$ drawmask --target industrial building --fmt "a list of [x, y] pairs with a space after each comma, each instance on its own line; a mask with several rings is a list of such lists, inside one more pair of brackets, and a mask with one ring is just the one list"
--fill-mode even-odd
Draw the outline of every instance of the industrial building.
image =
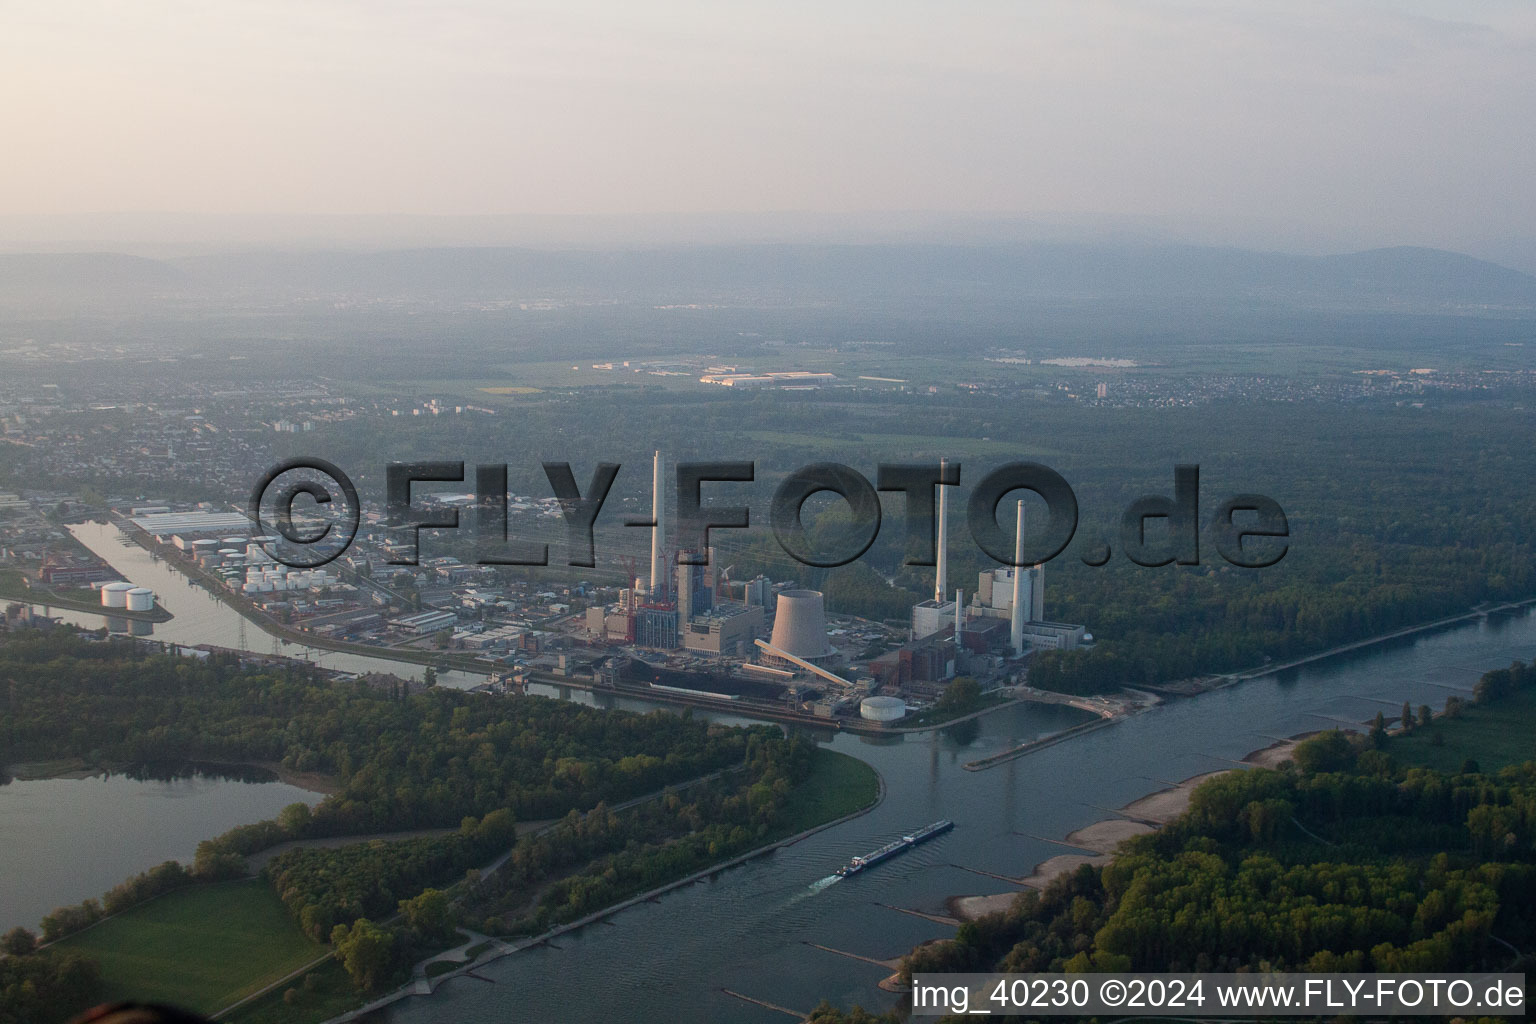
[[[146, 532], [162, 540], [182, 536], [206, 535], [210, 536], [230, 534], [240, 530], [249, 530], [251, 522], [245, 515], [238, 513], [198, 512], [156, 513], [132, 517], [129, 521]], [[236, 538], [243, 544], [245, 538]]]
[[710, 610], [689, 620], [682, 627], [682, 646], [689, 650], [725, 656], [747, 657], [763, 627], [763, 608], [722, 601]]
[[[934, 598], [913, 606], [911, 614], [911, 634], [914, 639], [920, 639], [937, 633], [947, 626], [953, 624], [959, 599], [949, 600], [947, 569], [947, 486], [940, 484], [938, 489], [937, 550]], [[941, 460], [941, 472], [947, 464], [947, 460]]]
[[455, 626], [458, 621], [457, 614], [445, 611], [433, 611], [393, 620], [390, 625], [420, 635], [435, 633], [443, 629]]
[[[1037, 564], [1032, 566], [1001, 567], [979, 574], [977, 591], [973, 596], [970, 611], [971, 618], [1007, 619], [1011, 624], [1010, 639], [1014, 654], [1018, 656], [1030, 649], [1071, 649], [1080, 645], [1088, 634], [1083, 625], [1050, 622], [1044, 618], [1045, 599], [1044, 566]], [[1022, 540], [1025, 523], [1025, 504], [1021, 500], [1017, 507], [1016, 559], [1023, 560]]]
[[[947, 574], [945, 488], [940, 484], [938, 507], [940, 524], [934, 597], [912, 607], [910, 641], [875, 658], [868, 667], [880, 687], [917, 697], [938, 698], [956, 675], [997, 678], [1005, 669], [1005, 658], [1018, 658], [1033, 650], [1074, 649], [1089, 638], [1084, 626], [1044, 620], [1045, 597], [1043, 564], [998, 567], [981, 572], [968, 605], [959, 589], [946, 598]], [[1016, 507], [1015, 562], [1024, 561], [1025, 505], [1021, 500]]]
[[700, 382], [735, 388], [802, 387], [831, 383], [836, 380], [835, 374], [827, 372], [801, 371], [781, 371], [758, 374], [730, 372], [720, 373], [710, 373], [700, 377]]
[[648, 581], [632, 579], [613, 604], [588, 608], [585, 619], [586, 634], [597, 642], [639, 646], [662, 650], [682, 649], [723, 656], [746, 656], [763, 627], [768, 585], [762, 577], [747, 584], [743, 603], [727, 602], [724, 582], [710, 550], [703, 564], [693, 564], [667, 543], [663, 454], [658, 450], [653, 457], [652, 532]]

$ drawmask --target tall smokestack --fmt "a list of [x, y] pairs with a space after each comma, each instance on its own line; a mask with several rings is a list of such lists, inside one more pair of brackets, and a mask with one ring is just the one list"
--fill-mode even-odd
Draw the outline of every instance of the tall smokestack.
[[[947, 488], [942, 482], [938, 487], [939, 495], [937, 535], [937, 558], [934, 602], [941, 605], [945, 600], [947, 587]], [[941, 479], [948, 460], [941, 459]]]
[[1024, 611], [1023, 607], [1025, 568], [1022, 564], [1024, 555], [1025, 509], [1025, 502], [1021, 499], [1017, 504], [1017, 529], [1014, 561], [1011, 618], [1012, 631], [1011, 638], [1015, 656], [1021, 656], [1024, 648]]
[[653, 472], [653, 517], [655, 524], [652, 535], [651, 554], [650, 591], [651, 595], [660, 595], [665, 585], [665, 572], [663, 550], [665, 528], [664, 521], [665, 504], [663, 486], [663, 459], [662, 454], [659, 450], [654, 453]]
[[1045, 621], [1044, 604], [1044, 584], [1043, 580], [1044, 566], [1041, 562], [1035, 566], [1032, 575], [1032, 599], [1031, 604], [1032, 620], [1037, 621]]
[[955, 592], [955, 609], [954, 632], [954, 639], [957, 646], [961, 645], [961, 638], [963, 619], [962, 590], [958, 589]]

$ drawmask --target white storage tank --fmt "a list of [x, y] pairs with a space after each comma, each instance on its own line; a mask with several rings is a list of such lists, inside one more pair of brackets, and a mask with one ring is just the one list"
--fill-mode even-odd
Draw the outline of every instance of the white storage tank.
[[127, 593], [135, 588], [132, 584], [120, 581], [104, 585], [101, 589], [101, 599], [103, 607], [114, 608], [125, 608], [127, 604]]
[[126, 606], [127, 610], [147, 612], [152, 610], [154, 605], [154, 594], [150, 588], [136, 587], [126, 591]]
[[267, 580], [264, 580], [257, 584], [258, 593], [269, 593], [273, 591], [273, 585], [271, 581]]
[[895, 722], [906, 715], [906, 703], [902, 698], [893, 696], [870, 696], [860, 702], [860, 716], [866, 720], [882, 723]]
[[248, 581], [243, 584], [242, 589], [243, 593], [249, 595], [257, 593], [259, 589], [259, 583], [255, 581]]

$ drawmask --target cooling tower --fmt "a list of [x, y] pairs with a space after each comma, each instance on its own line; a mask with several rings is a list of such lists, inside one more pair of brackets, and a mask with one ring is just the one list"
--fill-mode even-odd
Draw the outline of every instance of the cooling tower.
[[802, 659], [812, 660], [825, 657], [834, 653], [827, 636], [822, 592], [810, 590], [788, 590], [779, 594], [771, 641], [773, 647]]

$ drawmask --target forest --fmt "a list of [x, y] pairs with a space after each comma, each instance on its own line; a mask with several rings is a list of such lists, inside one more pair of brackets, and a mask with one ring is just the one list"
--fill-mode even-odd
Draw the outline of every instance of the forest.
[[[954, 938], [918, 947], [903, 959], [900, 974], [954, 971], [1068, 972], [1125, 971], [1315, 971], [1320, 972], [1533, 971], [1536, 945], [1536, 760], [1485, 774], [1470, 760], [1456, 774], [1402, 766], [1392, 756], [1392, 736], [1348, 734], [1333, 730], [1302, 741], [1281, 768], [1227, 772], [1198, 787], [1187, 812], [1161, 830], [1126, 841], [1108, 866], [1085, 865], [1040, 890], [1021, 893], [1010, 909], [962, 925]], [[1475, 690], [1476, 703], [1496, 708], [1514, 693], [1536, 686], [1536, 665], [1517, 665], [1485, 674]], [[819, 1024], [861, 1024], [881, 1018], [822, 1005], [811, 1019]], [[1409, 730], [1439, 728], [1416, 719]]]
[[[716, 728], [686, 715], [603, 711], [536, 696], [502, 701], [439, 687], [400, 698], [357, 682], [332, 682], [296, 667], [275, 671], [244, 669], [233, 656], [179, 657], [155, 653], [136, 643], [96, 642], [59, 630], [13, 632], [0, 646], [0, 677], [16, 680], [0, 721], [0, 761], [77, 757], [99, 766], [197, 762], [265, 764], [335, 776], [340, 790], [322, 801], [299, 828], [304, 837], [459, 826], [464, 818], [506, 808], [518, 819], [550, 818], [603, 801], [617, 802], [741, 762], [746, 750], [746, 731]], [[290, 836], [260, 824], [229, 836], [230, 853], [247, 854]]]
[[[295, 803], [271, 820], [239, 826], [200, 844], [190, 867], [170, 861], [121, 883], [102, 898], [55, 910], [42, 920], [42, 942], [53, 943], [111, 915], [183, 886], [245, 875], [247, 856], [288, 840], [437, 827], [448, 830], [407, 839], [291, 848], [276, 854], [261, 871], [302, 931], [316, 941], [330, 943], [358, 987], [369, 991], [399, 979], [401, 969], [424, 951], [439, 947], [460, 919], [502, 934], [544, 929], [753, 848], [805, 825], [789, 803], [819, 757], [811, 740], [786, 738], [774, 727], [722, 728], [682, 715], [599, 711], [543, 698], [495, 698], [433, 688], [407, 697], [302, 671], [245, 669], [232, 657], [192, 658], [153, 653], [138, 643], [95, 639], [60, 628], [0, 633], [0, 677], [15, 681], [0, 727], [0, 763], [76, 756], [97, 765], [272, 763], [335, 774], [340, 789], [313, 808]], [[0, 1022], [33, 1020], [48, 1007], [82, 1008], [99, 992], [99, 977], [90, 961], [53, 947], [36, 950], [37, 937], [20, 927], [2, 939], [8, 956], [0, 961]], [[517, 819], [562, 816], [554, 825], [518, 841]], [[692, 783], [615, 814], [608, 807], [686, 781]], [[480, 868], [503, 852], [501, 869], [482, 878]]]

